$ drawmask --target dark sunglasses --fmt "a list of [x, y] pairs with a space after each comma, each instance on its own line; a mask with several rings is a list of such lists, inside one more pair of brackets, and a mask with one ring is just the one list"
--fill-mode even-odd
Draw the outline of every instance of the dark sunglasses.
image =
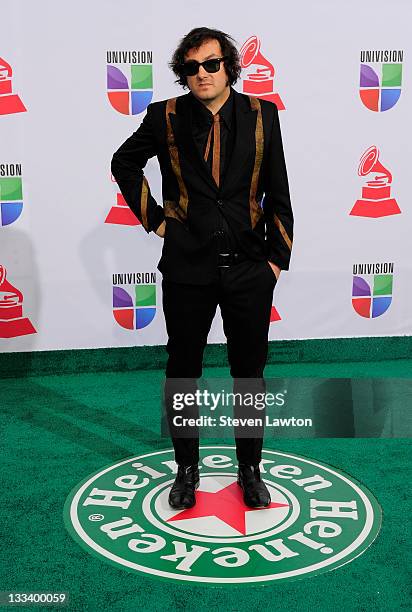
[[195, 60], [190, 60], [184, 63], [180, 64], [180, 71], [182, 76], [193, 76], [197, 74], [201, 65], [207, 73], [217, 73], [220, 69], [220, 63], [228, 58], [222, 57], [220, 58], [214, 58], [199, 62]]

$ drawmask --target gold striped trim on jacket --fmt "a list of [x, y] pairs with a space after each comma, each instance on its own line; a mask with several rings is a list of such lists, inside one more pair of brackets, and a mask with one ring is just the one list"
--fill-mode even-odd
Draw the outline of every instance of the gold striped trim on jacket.
[[167, 141], [171, 162], [172, 168], [177, 180], [179, 189], [179, 206], [184, 215], [184, 218], [187, 218], [188, 195], [186, 187], [182, 177], [181, 169], [178, 150], [176, 145], [173, 131], [170, 120], [169, 113], [176, 114], [176, 98], [171, 99], [167, 100], [166, 107], [166, 117]]
[[255, 134], [255, 160], [251, 183], [249, 200], [251, 224], [253, 229], [263, 213], [260, 203], [256, 202], [256, 197], [260, 170], [263, 158], [264, 140], [263, 124], [260, 100], [255, 97], [250, 97], [250, 102], [252, 110], [257, 111]]
[[164, 200], [163, 205], [165, 217], [172, 217], [181, 222], [185, 222], [185, 217], [183, 212], [180, 208], [178, 204], [174, 201]]
[[275, 224], [278, 228], [285, 242], [289, 249], [290, 251], [292, 248], [292, 242], [287, 233], [282, 223], [277, 215], [275, 213], [274, 218], [274, 220]]
[[140, 207], [142, 220], [142, 224], [145, 229], [148, 230], [147, 207], [149, 191], [149, 187], [147, 179], [143, 176], [142, 189], [141, 187]]

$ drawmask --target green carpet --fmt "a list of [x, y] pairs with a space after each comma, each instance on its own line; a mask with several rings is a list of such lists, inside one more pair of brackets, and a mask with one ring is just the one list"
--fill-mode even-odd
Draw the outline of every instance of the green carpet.
[[[21, 353], [0, 353], [0, 378], [19, 376], [29, 376], [41, 374], [94, 372], [107, 370], [120, 372], [151, 369], [164, 369], [167, 357], [164, 345], [143, 346], [111, 348], [41, 351]], [[410, 360], [412, 356], [412, 336], [386, 336], [384, 337], [365, 337], [299, 340], [278, 340], [269, 342], [268, 363], [285, 364], [325, 364], [329, 363], [370, 362]], [[227, 363], [227, 344], [208, 344], [205, 349], [204, 358], [204, 367], [225, 367]]]
[[[278, 608], [288, 611], [323, 610], [410, 610], [408, 590], [408, 565], [410, 510], [407, 501], [407, 486], [410, 480], [410, 441], [406, 439], [331, 439], [267, 440], [266, 448], [293, 452], [337, 466], [365, 484], [379, 500], [384, 513], [382, 530], [376, 541], [364, 554], [337, 570], [301, 581], [238, 589], [170, 583], [132, 574], [113, 567], [86, 553], [70, 538], [63, 525], [62, 508], [69, 491], [86, 476], [103, 466], [127, 457], [170, 447], [170, 441], [159, 438], [159, 401], [163, 370], [102, 372], [0, 379], [2, 450], [2, 477], [1, 591], [30, 591], [69, 592], [70, 600], [67, 610], [107, 611], [209, 610], [248, 611]], [[306, 363], [267, 365], [265, 376], [311, 376], [328, 377], [379, 376], [408, 377], [412, 362], [400, 359], [386, 362], [319, 364]], [[205, 368], [204, 376], [228, 376], [227, 368]], [[27, 610], [47, 609], [31, 605]]]

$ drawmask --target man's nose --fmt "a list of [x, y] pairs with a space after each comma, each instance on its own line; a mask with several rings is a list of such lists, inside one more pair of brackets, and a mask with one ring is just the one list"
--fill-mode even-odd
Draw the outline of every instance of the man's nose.
[[204, 78], [208, 76], [208, 74], [207, 72], [202, 65], [199, 66], [198, 77], [203, 79]]

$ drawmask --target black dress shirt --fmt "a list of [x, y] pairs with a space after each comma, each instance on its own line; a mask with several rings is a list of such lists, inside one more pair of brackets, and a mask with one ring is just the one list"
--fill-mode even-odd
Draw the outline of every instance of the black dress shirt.
[[[220, 177], [219, 184], [221, 185], [232, 155], [235, 141], [235, 128], [234, 98], [232, 88], [228, 98], [219, 111], [220, 121]], [[196, 145], [203, 160], [204, 158], [208, 136], [212, 128], [212, 135], [208, 157], [205, 162], [212, 174], [213, 145], [213, 113], [203, 104], [191, 94], [193, 112], [192, 113], [192, 134]], [[231, 251], [233, 252], [238, 251], [236, 238], [229, 226], [222, 212], [219, 215], [220, 220], [215, 229], [215, 235], [218, 251], [223, 252]]]

